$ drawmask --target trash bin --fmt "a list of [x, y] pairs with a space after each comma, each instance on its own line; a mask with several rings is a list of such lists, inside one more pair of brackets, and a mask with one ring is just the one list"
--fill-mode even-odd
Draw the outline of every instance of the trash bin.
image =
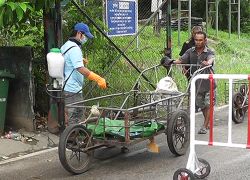
[[0, 70], [0, 134], [3, 134], [4, 130], [5, 119], [6, 113], [6, 109], [8, 93], [9, 83], [9, 79], [14, 78], [15, 76], [9, 72], [5, 70]]

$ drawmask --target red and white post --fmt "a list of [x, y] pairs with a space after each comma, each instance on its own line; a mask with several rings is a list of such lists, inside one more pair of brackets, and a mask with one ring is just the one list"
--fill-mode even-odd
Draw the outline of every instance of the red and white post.
[[[232, 140], [232, 111], [233, 103], [232, 105], [233, 89], [233, 80], [241, 80], [248, 79], [249, 83], [249, 85], [248, 89], [250, 89], [250, 75], [238, 74], [199, 74], [192, 79], [191, 84], [191, 95], [190, 100], [191, 98], [190, 113], [190, 151], [188, 161], [186, 167], [188, 169], [195, 173], [200, 170], [199, 169], [199, 162], [195, 152], [195, 145], [204, 145], [215, 146], [234, 147], [245, 148], [250, 149], [250, 93], [248, 93], [248, 129], [247, 144], [241, 144], [233, 143]], [[217, 79], [225, 79], [229, 81], [229, 106], [228, 111], [229, 109], [228, 118], [228, 135], [227, 142], [214, 142], [213, 138], [214, 136], [213, 132], [214, 112], [214, 80]], [[195, 140], [195, 94], [196, 90], [195, 83], [197, 79], [209, 79], [210, 81], [210, 124], [209, 137], [208, 141], [205, 141]]]

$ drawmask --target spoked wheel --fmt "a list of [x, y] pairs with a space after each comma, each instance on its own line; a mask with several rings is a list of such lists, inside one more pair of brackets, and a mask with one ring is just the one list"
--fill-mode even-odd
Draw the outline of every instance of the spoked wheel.
[[186, 151], [189, 145], [189, 132], [190, 122], [189, 117], [186, 111], [181, 110], [177, 110], [179, 111], [174, 112], [169, 121], [168, 120], [167, 130], [166, 135], [167, 133], [167, 140], [170, 151], [174, 154], [179, 156], [185, 154]]
[[206, 177], [210, 174], [211, 170], [211, 167], [209, 163], [205, 160], [201, 158], [198, 158], [199, 163], [198, 167], [199, 165], [199, 171], [195, 172], [194, 175], [196, 178], [201, 179], [205, 178]]
[[235, 95], [234, 93], [233, 100], [232, 115], [232, 119], [235, 123], [239, 124], [237, 123], [242, 123], [244, 119], [245, 113], [246, 111], [244, 107], [244, 98], [242, 94], [240, 93], [236, 93]]
[[179, 169], [175, 172], [173, 176], [173, 180], [194, 180], [195, 178], [192, 172], [188, 169], [184, 168], [181, 168]]
[[248, 91], [248, 86], [246, 85], [241, 85], [239, 89], [239, 91], [243, 96], [247, 95]]
[[61, 135], [59, 141], [59, 149], [58, 147], [59, 158], [62, 165], [67, 171], [74, 174], [78, 174], [86, 172], [89, 168], [90, 163], [93, 156], [94, 151], [92, 150], [88, 150], [87, 148], [92, 146], [92, 142], [90, 137], [90, 133], [87, 130], [83, 125], [78, 124], [76, 125], [71, 125], [66, 128]]

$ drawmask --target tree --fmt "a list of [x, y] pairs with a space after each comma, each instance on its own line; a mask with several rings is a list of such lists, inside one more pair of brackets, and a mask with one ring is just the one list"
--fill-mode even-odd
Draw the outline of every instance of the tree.
[[43, 18], [43, 12], [48, 10], [49, 8], [53, 6], [54, 1], [48, 0], [44, 1], [44, 0], [29, 1], [19, 0], [0, 0], [0, 45], [5, 46], [12, 46], [16, 45], [19, 46], [23, 46], [28, 45], [33, 47], [34, 56], [33, 65], [33, 73], [35, 82], [36, 94], [35, 92], [36, 98], [35, 111], [44, 114], [47, 110], [47, 96], [44, 91], [44, 86], [46, 82], [46, 64], [44, 50], [44, 41]]
[[47, 9], [53, 5], [54, 3], [55, 5], [55, 0], [30, 0], [31, 1], [25, 0], [0, 0], [0, 28], [6, 27], [9, 26], [17, 25], [17, 24], [28, 20], [31, 24], [32, 23], [34, 19], [30, 18], [29, 14], [35, 11], [39, 11], [45, 8], [46, 9]]
[[[36, 102], [40, 103], [38, 109], [43, 109], [42, 111], [46, 110], [46, 99], [43, 97], [47, 97], [44, 91], [44, 86], [46, 82], [46, 77], [45, 75], [47, 72], [45, 56], [44, 40], [44, 17], [43, 13], [48, 11], [55, 6], [55, 2], [61, 2], [64, 6], [62, 7], [63, 25], [64, 42], [66, 41], [74, 24], [80, 21], [86, 22], [90, 27], [92, 32], [95, 36], [94, 44], [88, 40], [88, 49], [84, 49], [85, 54], [88, 50], [89, 59], [95, 59], [94, 63], [89, 62], [89, 67], [95, 69], [95, 71], [101, 74], [109, 65], [117, 54], [113, 47], [108, 44], [107, 41], [87, 20], [69, 0], [0, 0], [1, 23], [0, 24], [0, 45], [8, 46], [12, 46], [16, 45], [21, 46], [27, 45], [32, 46], [34, 51], [33, 72], [35, 78], [36, 90]], [[102, 1], [91, 0], [87, 0], [85, 4], [81, 4], [81, 6], [94, 20], [97, 24], [102, 26], [103, 30], [105, 28], [102, 17], [103, 13], [102, 5]]]

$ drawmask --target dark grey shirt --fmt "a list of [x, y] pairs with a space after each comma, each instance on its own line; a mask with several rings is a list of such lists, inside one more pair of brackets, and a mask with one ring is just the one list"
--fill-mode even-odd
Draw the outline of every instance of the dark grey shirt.
[[[182, 64], [201, 65], [202, 62], [204, 61], [208, 61], [215, 58], [214, 52], [210, 49], [206, 47], [205, 47], [203, 51], [199, 56], [198, 54], [194, 47], [193, 47], [189, 49], [180, 57]], [[199, 93], [200, 92], [209, 92], [210, 85], [210, 81], [208, 80], [197, 80], [196, 83], [196, 87]], [[201, 72], [203, 74], [210, 74], [214, 72], [213, 68], [211, 67], [210, 67]], [[195, 67], [191, 67], [190, 71], [192, 75], [196, 70], [200, 68], [199, 66]]]

